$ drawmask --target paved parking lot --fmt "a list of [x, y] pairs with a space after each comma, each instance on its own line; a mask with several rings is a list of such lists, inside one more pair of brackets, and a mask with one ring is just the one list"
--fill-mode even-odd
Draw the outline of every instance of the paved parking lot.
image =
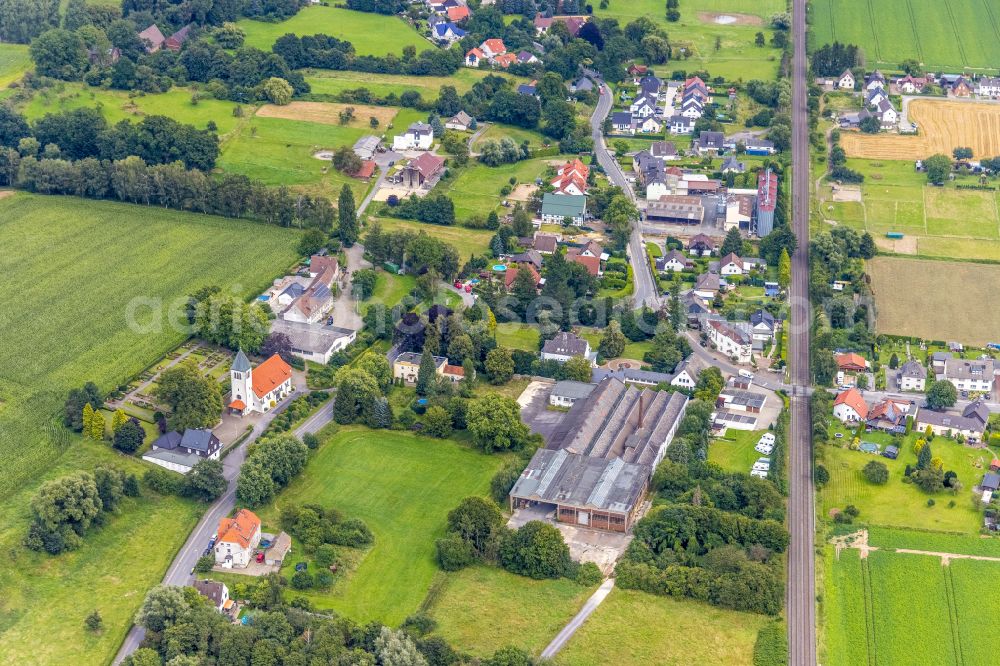
[[540, 521], [552, 524], [560, 531], [569, 548], [573, 561], [595, 563], [606, 576], [611, 574], [617, 561], [634, 537], [630, 534], [613, 533], [556, 522], [554, 507], [538, 506], [516, 510], [506, 525], [513, 530], [530, 521]]
[[554, 385], [554, 381], [532, 381], [525, 389], [519, 397], [518, 402], [521, 407], [521, 415], [523, 422], [529, 426], [531, 432], [541, 434], [545, 439], [547, 444], [551, 434], [566, 416], [566, 412], [548, 409], [549, 394]]

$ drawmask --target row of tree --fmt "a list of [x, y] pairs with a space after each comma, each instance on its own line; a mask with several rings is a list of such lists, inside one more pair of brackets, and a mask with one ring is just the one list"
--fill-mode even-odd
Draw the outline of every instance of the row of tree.
[[265, 438], [250, 445], [246, 459], [242, 466], [237, 481], [236, 496], [239, 502], [251, 507], [256, 507], [266, 503], [304, 469], [308, 456], [308, 449], [305, 444], [290, 434], [282, 434]]

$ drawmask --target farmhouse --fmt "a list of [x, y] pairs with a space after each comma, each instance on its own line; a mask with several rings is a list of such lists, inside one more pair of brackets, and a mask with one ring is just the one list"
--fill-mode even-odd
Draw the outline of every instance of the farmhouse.
[[563, 363], [576, 356], [580, 356], [590, 360], [592, 365], [596, 365], [597, 353], [591, 350], [589, 342], [569, 332], [560, 332], [555, 337], [546, 341], [541, 350], [540, 355], [541, 360], [553, 360]]
[[978, 392], [989, 392], [993, 390], [997, 366], [993, 359], [969, 360], [958, 358], [947, 358], [944, 362], [942, 371], [937, 375], [937, 379], [950, 381], [959, 391]]
[[164, 40], [163, 45], [169, 50], [175, 52], [179, 52], [183, 45], [188, 39], [193, 26], [191, 23], [183, 27], [174, 33], [168, 38]]
[[237, 354], [230, 369], [231, 381], [231, 401], [228, 409], [241, 416], [252, 413], [265, 413], [271, 410], [292, 391], [292, 376], [291, 367], [276, 353], [254, 369], [241, 349]]
[[926, 376], [926, 370], [919, 362], [914, 359], [910, 359], [901, 366], [897, 378], [900, 390], [905, 391], [910, 391], [921, 392], [925, 390]]
[[393, 140], [393, 150], [397, 151], [416, 150], [429, 150], [433, 143], [434, 137], [433, 130], [429, 124], [420, 122], [415, 122], [409, 126], [405, 133], [396, 136]]
[[474, 120], [463, 110], [461, 110], [445, 123], [445, 128], [460, 131], [468, 131]]
[[865, 421], [868, 415], [868, 407], [861, 394], [857, 389], [852, 388], [838, 394], [834, 402], [833, 413], [836, 418], [845, 423], [853, 423]]
[[571, 407], [579, 400], [586, 398], [597, 387], [593, 384], [568, 380], [564, 380], [556, 383], [550, 393], [549, 400], [550, 405], [558, 407]]
[[218, 538], [214, 547], [215, 560], [217, 565], [226, 568], [245, 568], [251, 560], [253, 553], [261, 539], [261, 521], [253, 512], [247, 509], [240, 509], [233, 518], [224, 517], [220, 519], [217, 531]]
[[183, 435], [175, 431], [169, 432], [162, 435], [153, 443], [149, 451], [143, 455], [142, 459], [175, 472], [186, 474], [199, 462], [206, 459], [218, 460], [221, 452], [221, 442], [210, 430], [202, 429], [187, 429]]
[[144, 30], [138, 33], [139, 39], [145, 43], [145, 48], [148, 53], [154, 53], [161, 49], [166, 39], [155, 23]]
[[546, 448], [537, 451], [510, 492], [511, 511], [533, 507], [554, 511], [556, 521], [607, 531], [627, 533], [640, 513], [650, 477], [672, 440], [687, 404], [687, 398], [680, 392], [659, 392], [627, 386], [614, 378], [600, 382], [587, 397], [576, 402], [567, 416], [552, 434]]
[[[393, 362], [393, 377], [409, 384], [413, 384], [418, 380], [420, 363], [422, 355], [411, 352], [403, 352]], [[455, 384], [464, 378], [464, 369], [460, 366], [449, 365], [447, 357], [433, 356], [435, 368], [435, 374]]]
[[543, 222], [560, 224], [567, 218], [571, 219], [575, 224], [582, 224], [585, 218], [586, 210], [586, 197], [577, 195], [567, 195], [547, 193], [543, 196], [541, 212], [541, 218]]
[[400, 184], [409, 189], [416, 189], [420, 188], [431, 189], [437, 182], [444, 171], [445, 161], [443, 157], [428, 152], [423, 153], [404, 164], [391, 176], [392, 183]]
[[1000, 77], [993, 77], [983, 76], [977, 81], [976, 88], [976, 94], [980, 96], [992, 98], [1000, 97]]
[[856, 80], [852, 72], [847, 68], [841, 75], [837, 81], [838, 88], [846, 90], [853, 90], [856, 84]]

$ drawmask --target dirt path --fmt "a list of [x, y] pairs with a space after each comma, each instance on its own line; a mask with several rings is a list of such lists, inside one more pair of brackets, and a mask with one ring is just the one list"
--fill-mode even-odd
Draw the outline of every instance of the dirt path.
[[[869, 535], [867, 530], [863, 529], [857, 532], [833, 538], [829, 542], [835, 546], [835, 552], [838, 559], [841, 551], [846, 548], [851, 548], [859, 550], [861, 559], [865, 559], [870, 552], [881, 549], [868, 544]], [[942, 566], [948, 566], [951, 560], [962, 559], [996, 562], [1000, 562], [1000, 557], [962, 554], [943, 552], [901, 548], [897, 549], [886, 549], [890, 552], [938, 557], [941, 559]]]
[[900, 553], [922, 555], [940, 557], [942, 561], [942, 566], [948, 566], [951, 560], [956, 559], [966, 559], [983, 561], [1000, 562], [1000, 557], [984, 556], [951, 553], [910, 549], [896, 549], [895, 552]]

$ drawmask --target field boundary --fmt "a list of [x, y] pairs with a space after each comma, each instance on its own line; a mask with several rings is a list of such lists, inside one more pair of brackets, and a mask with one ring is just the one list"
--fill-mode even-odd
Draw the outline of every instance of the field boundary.
[[874, 600], [874, 594], [871, 582], [871, 572], [867, 558], [859, 558], [862, 576], [862, 586], [864, 597], [863, 602], [864, 606], [866, 642], [868, 657], [867, 661], [870, 666], [876, 666], [877, 662], [877, 653], [876, 634], [874, 624], [875, 617]]
[[953, 642], [955, 645], [955, 654], [957, 664], [964, 664], [964, 656], [962, 650], [962, 645], [959, 627], [959, 622], [957, 604], [955, 597], [954, 582], [951, 567], [942, 567], [943, 571], [945, 591], [950, 621], [950, 626]]

